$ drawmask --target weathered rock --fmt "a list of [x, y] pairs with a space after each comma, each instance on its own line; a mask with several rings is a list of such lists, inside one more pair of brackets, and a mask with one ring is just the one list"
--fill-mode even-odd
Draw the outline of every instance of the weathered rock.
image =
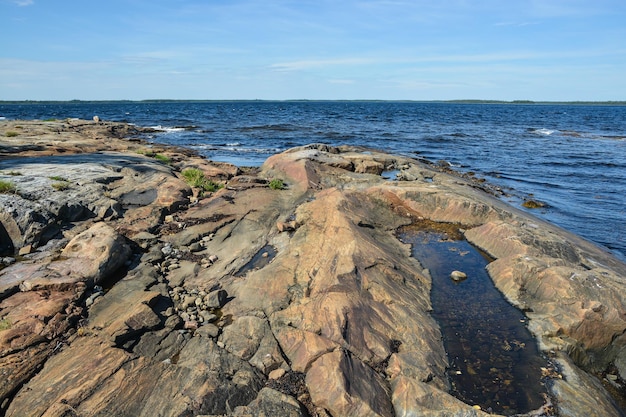
[[232, 414], [234, 416], [273, 416], [296, 417], [304, 417], [308, 415], [300, 403], [293, 398], [270, 388], [263, 388], [259, 393], [256, 399], [248, 405], [244, 407], [237, 407]]
[[426, 417], [444, 417], [448, 416], [469, 417], [478, 417], [491, 415], [462, 402], [446, 392], [436, 388], [429, 384], [411, 378], [401, 377], [395, 379], [392, 383], [392, 399], [395, 415], [398, 417], [408, 417], [416, 415], [416, 410], [419, 410], [419, 415]]
[[379, 175], [383, 172], [384, 168], [384, 164], [371, 160], [362, 160], [358, 161], [355, 161], [355, 172], [358, 173], [372, 174]]
[[[167, 150], [172, 166], [161, 165], [148, 156], [113, 152], [128, 149], [129, 142], [95, 140], [79, 147], [72, 132], [55, 144], [75, 156], [48, 158], [50, 172], [66, 165], [76, 198], [84, 191], [79, 204], [59, 204], [69, 196], [52, 190], [44, 170], [33, 183], [47, 186], [44, 198], [60, 202], [47, 208], [28, 187], [28, 174], [19, 183], [28, 192], [22, 208], [12, 195], [0, 196], [10, 203], [0, 209], [0, 251], [15, 251], [29, 244], [35, 253], [0, 270], [0, 375], [7, 383], [0, 389], [5, 415], [220, 415], [481, 416], [485, 413], [448, 395], [447, 363], [438, 326], [430, 315], [430, 276], [393, 233], [398, 227], [420, 220], [459, 223], [468, 240], [494, 257], [488, 272], [507, 299], [528, 313], [529, 326], [544, 350], [553, 349], [565, 378], [547, 382], [560, 415], [620, 415], [602, 386], [586, 370], [602, 370], [614, 363], [622, 377], [626, 371], [626, 309], [622, 298], [626, 266], [585, 242], [488, 196], [472, 184], [409, 159], [368, 150], [314, 144], [270, 157], [258, 173], [212, 163], [178, 150]], [[119, 236], [112, 229], [134, 240], [145, 253], [126, 263], [130, 273], [104, 291], [85, 292], [87, 287], [111, 274], [113, 261], [130, 260], [128, 250], [109, 251]], [[190, 189], [179, 177], [178, 170], [194, 166], [213, 178], [233, 184], [189, 204]], [[50, 125], [96, 137], [106, 130], [110, 139], [130, 130], [104, 122], [70, 122]], [[59, 258], [59, 245], [40, 246], [61, 230], [56, 227], [59, 218], [70, 242]], [[377, 175], [392, 166], [402, 170], [404, 181], [387, 181]], [[273, 247], [272, 262], [250, 268], [265, 246]], [[268, 178], [280, 178], [290, 186], [278, 194], [266, 186]], [[0, 167], [29, 167], [27, 160], [0, 159]], [[45, 140], [33, 135], [27, 140], [45, 147]], [[110, 230], [92, 221], [106, 218]], [[85, 148], [104, 152], [97, 155], [85, 154]], [[92, 172], [78, 177], [77, 169]], [[29, 155], [42, 152], [30, 147]]]
[[96, 303], [90, 308], [89, 324], [90, 328], [120, 346], [132, 339], [136, 339], [145, 332], [155, 328], [161, 324], [161, 320], [151, 307], [155, 305], [161, 295], [157, 292], [145, 290], [147, 285], [154, 279], [148, 276], [131, 276], [119, 282]]
[[62, 258], [58, 260], [47, 258], [41, 260], [15, 264], [0, 271], [0, 295], [13, 292], [18, 286], [23, 291], [28, 291], [42, 289], [66, 290], [78, 282], [84, 282], [90, 285], [97, 284], [112, 274], [126, 262], [130, 254], [130, 250], [124, 239], [105, 223], [98, 223], [71, 240], [62, 252]]
[[[488, 270], [496, 284], [512, 303], [523, 309], [530, 310], [526, 315], [530, 318], [529, 327], [534, 334], [538, 335], [544, 349], [568, 349], [577, 364], [588, 369], [602, 370], [614, 359], [620, 344], [624, 343], [620, 338], [626, 329], [626, 304], [622, 298], [618, 296], [626, 287], [621, 278], [612, 272], [601, 267], [590, 270], [583, 268], [563, 265], [563, 261], [557, 258], [535, 258], [528, 256], [515, 256], [497, 260], [488, 266]], [[614, 344], [616, 348], [606, 349]]]
[[284, 362], [282, 358], [280, 350], [268, 324], [267, 320], [252, 316], [243, 316], [234, 320], [232, 324], [224, 328], [222, 332], [221, 339], [227, 350], [236, 356], [248, 361], [263, 372], [268, 373], [272, 370], [277, 368]]
[[393, 407], [391, 403], [388, 389], [384, 379], [369, 367], [357, 359], [346, 353], [339, 350], [332, 353], [328, 353], [313, 363], [310, 370], [307, 374], [306, 383], [314, 403], [330, 411], [331, 415], [352, 416], [385, 416], [389, 417], [394, 415]]
[[616, 417], [624, 415], [613, 406], [613, 401], [608, 394], [602, 387], [599, 381], [579, 369], [565, 356], [559, 356], [559, 362], [564, 378], [554, 380], [553, 394], [558, 398], [556, 405], [559, 416], [567, 417], [588, 416], [599, 416]]
[[280, 344], [281, 348], [289, 360], [292, 370], [299, 372], [307, 372], [312, 362], [324, 354], [332, 351], [338, 347], [338, 344], [311, 332], [289, 327], [281, 327], [276, 333], [276, 337]]
[[[3, 382], [0, 386], [0, 405], [23, 384], [30, 379], [61, 342], [54, 340], [65, 334], [71, 326], [75, 325], [80, 315], [80, 310], [74, 310], [67, 307], [80, 297], [84, 288], [79, 285], [74, 289], [62, 292], [38, 291], [23, 293], [18, 293], [0, 302], [0, 317], [2, 318], [0, 330], [0, 376]], [[0, 408], [0, 415], [5, 408], [3, 404]]]
[[114, 229], [109, 226], [105, 223], [97, 223], [86, 231], [80, 234], [70, 241], [63, 251], [62, 256], [75, 261], [73, 263], [73, 273], [80, 275], [86, 280], [92, 280], [96, 284], [121, 267], [126, 261], [130, 254], [130, 249], [122, 237], [116, 233]]
[[218, 309], [224, 306], [227, 300], [227, 293], [224, 289], [220, 289], [211, 292], [206, 295], [203, 300], [205, 305], [208, 309]]

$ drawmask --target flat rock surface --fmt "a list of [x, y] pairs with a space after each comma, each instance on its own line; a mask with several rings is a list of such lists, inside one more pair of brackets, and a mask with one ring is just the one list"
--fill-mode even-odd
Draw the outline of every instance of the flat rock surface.
[[[245, 172], [231, 165], [209, 162], [186, 150], [154, 145], [137, 138], [141, 129], [122, 124], [70, 120], [50, 122], [0, 121], [0, 179], [15, 186], [0, 197], [0, 255], [16, 257], [17, 262], [0, 270], [0, 378], [0, 416], [179, 416], [206, 415], [373, 416], [480, 416], [486, 413], [451, 396], [446, 372], [448, 361], [437, 322], [431, 317], [430, 276], [394, 234], [399, 227], [425, 221], [457, 224], [467, 240], [494, 258], [487, 269], [495, 284], [511, 303], [523, 310], [540, 349], [553, 360], [560, 372], [545, 376], [548, 389], [545, 406], [526, 415], [619, 416], [623, 413], [613, 400], [623, 389], [626, 354], [626, 266], [595, 245], [505, 204], [478, 184], [401, 156], [352, 147], [305, 146], [273, 156], [259, 169]], [[181, 173], [187, 168], [196, 168], [221, 187], [211, 193], [188, 185]], [[389, 169], [399, 170], [398, 180], [388, 181], [379, 175]], [[272, 179], [280, 179], [287, 186], [279, 191], [268, 186]]]

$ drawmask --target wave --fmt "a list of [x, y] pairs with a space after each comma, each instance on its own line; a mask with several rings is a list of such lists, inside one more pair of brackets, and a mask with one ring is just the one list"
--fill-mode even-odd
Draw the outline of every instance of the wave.
[[557, 130], [553, 130], [545, 128], [534, 129], [530, 128], [532, 129], [528, 129], [530, 133], [541, 135], [549, 136], [553, 134]]
[[188, 130], [184, 127], [165, 127], [161, 125], [157, 125], [155, 126], [151, 126], [151, 128], [168, 133], [174, 132], [178, 132]]

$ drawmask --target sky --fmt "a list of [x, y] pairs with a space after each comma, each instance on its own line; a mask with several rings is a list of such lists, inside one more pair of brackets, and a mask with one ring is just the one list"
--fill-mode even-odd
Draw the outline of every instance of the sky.
[[626, 100], [626, 0], [203, 0], [0, 0], [0, 100], [264, 99], [269, 100], [312, 99], [449, 100], [458, 99], [561, 101], [593, 101]]

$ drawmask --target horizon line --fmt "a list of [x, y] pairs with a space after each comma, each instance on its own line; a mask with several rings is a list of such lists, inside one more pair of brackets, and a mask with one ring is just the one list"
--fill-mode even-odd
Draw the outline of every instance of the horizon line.
[[626, 100], [568, 100], [564, 101], [554, 100], [534, 100], [520, 99], [512, 100], [478, 99], [421, 100], [403, 99], [92, 99], [50, 100], [38, 100], [27, 99], [23, 100], [0, 100], [0, 104], [26, 104], [49, 103], [151, 103], [184, 102], [378, 102], [433, 103], [457, 103], [480, 104], [599, 104], [626, 105]]

